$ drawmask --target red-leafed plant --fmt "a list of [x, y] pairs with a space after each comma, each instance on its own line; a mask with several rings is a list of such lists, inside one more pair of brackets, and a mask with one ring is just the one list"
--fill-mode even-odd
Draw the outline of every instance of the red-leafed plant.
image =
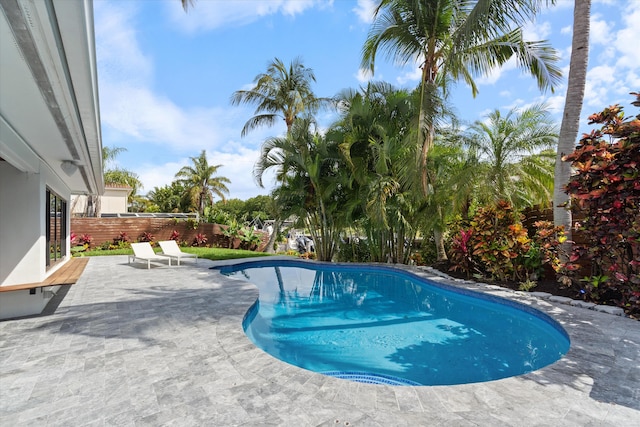
[[179, 239], [180, 234], [177, 230], [173, 230], [170, 237], [170, 240], [174, 240], [178, 241]]
[[82, 245], [90, 246], [93, 239], [91, 235], [87, 234], [83, 234], [78, 238], [78, 242]]
[[70, 235], [70, 244], [72, 245], [76, 245], [78, 242], [78, 236], [75, 232], [71, 232]]
[[[589, 260], [592, 268], [591, 275], [580, 280], [583, 292], [588, 298], [596, 300], [615, 298], [618, 305], [634, 316], [640, 315], [640, 115], [626, 120], [621, 106], [615, 105], [589, 117], [590, 124], [602, 124], [601, 128], [583, 136], [575, 151], [563, 159], [571, 162], [576, 172], [567, 185], [567, 190], [576, 206], [585, 213], [585, 218], [579, 226], [588, 240], [586, 244], [576, 245], [566, 266], [569, 273], [579, 271], [576, 261]], [[640, 106], [640, 94], [634, 94], [637, 98], [633, 105]]]
[[207, 239], [206, 235], [202, 233], [198, 233], [195, 237], [194, 239], [193, 246], [202, 246], [206, 244], [207, 243]]
[[139, 240], [141, 242], [151, 242], [154, 240], [154, 236], [149, 232], [144, 232], [140, 235]]
[[474, 269], [474, 262], [472, 254], [472, 250], [470, 244], [470, 240], [472, 233], [472, 229], [464, 230], [463, 228], [452, 240], [450, 261], [452, 265], [450, 269], [452, 271], [462, 271], [470, 278], [471, 273]]
[[114, 243], [118, 243], [121, 242], [125, 243], [130, 241], [130, 239], [127, 233], [128, 232], [120, 232], [118, 236], [112, 240], [114, 240]]

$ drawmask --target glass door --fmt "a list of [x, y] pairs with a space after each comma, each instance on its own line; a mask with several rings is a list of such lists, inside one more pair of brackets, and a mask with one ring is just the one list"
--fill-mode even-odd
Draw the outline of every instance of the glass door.
[[66, 201], [48, 188], [46, 189], [46, 213], [45, 217], [46, 233], [46, 248], [47, 252], [46, 259], [46, 266], [50, 267], [65, 257], [67, 253], [66, 242]]

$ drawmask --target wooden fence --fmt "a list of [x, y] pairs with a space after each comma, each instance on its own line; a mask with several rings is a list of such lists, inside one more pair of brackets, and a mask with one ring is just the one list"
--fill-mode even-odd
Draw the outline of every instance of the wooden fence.
[[[191, 245], [198, 234], [206, 235], [208, 245], [214, 247], [229, 247], [229, 240], [222, 232], [223, 226], [217, 224], [199, 223], [193, 228], [192, 223], [181, 219], [157, 218], [71, 218], [71, 232], [79, 236], [87, 234], [92, 237], [91, 247], [97, 247], [106, 242], [112, 242], [119, 237], [122, 232], [126, 233], [131, 242], [137, 241], [145, 233], [151, 233], [154, 241], [169, 240], [174, 230], [179, 233], [179, 240]], [[266, 244], [269, 236], [266, 232], [258, 231], [262, 238], [262, 242], [257, 249], [261, 250]], [[231, 248], [239, 248], [241, 243], [240, 239], [235, 239]]]

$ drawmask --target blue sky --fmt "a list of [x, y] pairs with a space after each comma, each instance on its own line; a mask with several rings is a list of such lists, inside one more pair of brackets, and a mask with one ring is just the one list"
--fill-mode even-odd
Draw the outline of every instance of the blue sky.
[[[118, 157], [118, 165], [138, 174], [144, 186], [142, 193], [170, 183], [178, 170], [205, 149], [210, 163], [223, 165], [218, 172], [231, 180], [229, 197], [244, 199], [269, 192], [273, 181], [267, 177], [264, 190], [253, 181], [252, 170], [262, 143], [267, 137], [285, 134], [284, 122], [273, 127], [257, 129], [242, 139], [239, 132], [253, 113], [252, 107], [231, 107], [229, 100], [233, 91], [250, 88], [253, 80], [276, 56], [288, 64], [295, 56], [314, 71], [317, 82], [313, 87], [317, 96], [332, 96], [347, 88], [357, 88], [369, 79], [386, 81], [398, 87], [414, 88], [419, 81], [417, 63], [400, 68], [379, 54], [374, 77], [368, 76], [359, 69], [362, 46], [369, 30], [375, 1], [369, 0], [198, 0], [186, 14], [177, 0], [94, 0], [94, 10], [103, 146], [127, 148]], [[640, 0], [592, 0], [589, 72], [580, 129], [587, 132], [587, 116], [613, 103], [623, 103], [629, 114], [634, 113], [628, 92], [640, 90], [640, 25]], [[459, 83], [453, 93], [453, 103], [460, 117], [470, 123], [497, 109], [506, 110], [545, 101], [560, 123], [566, 88], [564, 80], [554, 93], [540, 93], [533, 79], [510, 64], [478, 80], [480, 93], [475, 99], [465, 84]], [[547, 10], [523, 30], [530, 40], [548, 39], [560, 53], [562, 73], [567, 74], [570, 54], [573, 0], [558, 0], [557, 5]], [[326, 113], [318, 121], [328, 124], [333, 117]]]

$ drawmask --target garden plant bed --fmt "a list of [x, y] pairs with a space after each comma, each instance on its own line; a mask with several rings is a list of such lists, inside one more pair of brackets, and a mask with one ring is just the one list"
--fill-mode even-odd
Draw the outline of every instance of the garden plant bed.
[[[574, 285], [568, 287], [563, 285], [553, 278], [546, 277], [537, 281], [537, 285], [528, 292], [544, 292], [556, 296], [565, 297], [577, 300], [583, 300], [595, 303], [600, 305], [619, 306], [616, 302], [621, 296], [613, 291], [606, 295], [601, 301], [594, 301], [583, 298], [579, 288]], [[441, 262], [436, 264], [432, 265], [433, 268], [455, 278], [469, 280], [479, 281], [485, 283], [519, 291], [520, 283], [515, 281], [508, 281], [504, 282], [491, 280], [487, 278], [480, 280], [473, 277], [468, 278], [464, 273], [450, 270], [451, 265], [447, 262]], [[629, 317], [640, 320], [640, 318], [637, 314], [626, 312]]]

